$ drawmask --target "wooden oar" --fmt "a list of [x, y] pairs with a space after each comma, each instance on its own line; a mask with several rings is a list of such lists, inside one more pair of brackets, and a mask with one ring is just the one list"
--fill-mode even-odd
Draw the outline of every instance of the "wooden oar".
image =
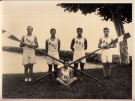
[[[13, 35], [9, 33], [4, 30], [2, 30], [3, 36], [4, 36], [8, 38], [18, 42], [22, 42], [23, 44], [23, 42]], [[96, 78], [81, 71], [74, 68], [75, 67], [70, 66], [71, 64], [70, 62], [69, 67], [71, 67], [73, 69], [78, 70], [76, 71], [80, 72], [85, 75], [94, 79], [98, 81], [101, 81], [97, 79]], [[47, 56], [48, 56], [64, 64], [64, 62], [60, 61], [60, 60], [53, 57], [48, 54], [45, 53], [33, 47], [30, 48], [36, 49], [35, 50], [40, 52], [46, 55]], [[48, 74], [43, 76], [36, 80], [32, 82], [31, 83], [31, 84], [42, 79], [42, 78], [46, 77], [51, 74], [58, 71], [59, 70], [61, 69], [59, 67], [59, 69], [54, 71]], [[92, 53], [88, 54], [90, 55], [94, 53], [93, 51]], [[76, 62], [76, 60], [73, 62], [72, 63]], [[82, 59], [81, 57], [80, 61]], [[25, 45], [27, 45], [26, 43]], [[84, 56], [83, 58], [85, 58]], [[88, 55], [87, 54], [87, 56], [88, 56]], [[77, 60], [78, 62], [78, 59]], [[62, 67], [61, 66], [61, 68], [62, 68]]]
[[[125, 33], [127, 34], [124, 34], [114, 40], [110, 43], [108, 44], [110, 45], [115, 44], [119, 42], [121, 42], [129, 38], [130, 37], [131, 37], [129, 33]], [[102, 49], [100, 48], [96, 50], [87, 55], [84, 56], [74, 61], [69, 64], [70, 65], [84, 58], [85, 58], [90, 55]]]
[[[72, 64], [77, 61], [80, 59], [78, 59], [73, 62], [69, 63], [69, 67], [87, 76], [91, 78], [96, 80], [97, 81], [102, 82], [100, 80], [90, 75], [88, 75], [88, 74], [81, 71], [71, 66], [71, 64]], [[33, 83], [38, 81], [50, 75], [51, 74], [52, 74], [60, 70], [62, 67], [60, 68], [59, 69], [45, 75], [30, 83], [30, 84], [34, 84]], [[95, 53], [95, 51], [89, 54], [90, 55], [92, 54]], [[97, 51], [98, 51], [98, 50], [97, 49]], [[87, 54], [87, 56], [88, 56], [88, 55]], [[81, 59], [82, 59], [82, 58], [81, 57]]]
[[[127, 33], [122, 35], [118, 38], [117, 38], [108, 45], [115, 44], [124, 40], [129, 39], [127, 38], [131, 37], [129, 33]], [[5, 33], [5, 36], [11, 39], [16, 41], [21, 42], [20, 40], [13, 35], [10, 34], [4, 30], [2, 30], [2, 33]], [[91, 53], [76, 60], [70, 63], [69, 65], [73, 64], [73, 63], [78, 61], [96, 52], [102, 49], [99, 49]], [[92, 76], [89, 75], [83, 72], [78, 70], [71, 66], [68, 66], [74, 69], [79, 72], [80, 72], [85, 75], [87, 75], [87, 76], [92, 78], [98, 81], [101, 81], [97, 79]], [[46, 75], [45, 75], [38, 79], [32, 82], [33, 83], [51, 74], [61, 69], [59, 67], [59, 69], [52, 72]], [[45, 53], [41, 51], [39, 51], [40, 50], [33, 48], [36, 50], [52, 58], [62, 63], [63, 63], [63, 62]]]
[[[100, 48], [96, 50], [91, 53], [76, 60], [70, 63], [69, 62], [69, 67], [70, 67], [75, 70], [91, 78], [96, 80], [97, 81], [102, 82], [96, 78], [81, 71], [71, 66], [70, 65], [82, 59], [87, 57], [88, 56], [102, 49]], [[127, 39], [127, 38], [131, 37], [129, 33], [127, 33], [123, 35], [119, 38], [121, 39], [117, 38], [110, 43], [108, 44], [110, 45], [115, 44], [122, 41]], [[60, 71], [60, 67], [58, 70], [53, 71], [53, 72], [43, 76], [40, 78], [30, 83], [31, 84], [38, 81], [43, 78], [53, 73], [58, 71], [59, 69]]]
[[[30, 45], [27, 45], [27, 44], [23, 42], [19, 39], [13, 35], [12, 35], [8, 32], [7, 32], [4, 30], [2, 30], [3, 36], [4, 36], [15, 41], [20, 42], [28, 46]], [[33, 47], [30, 48], [36, 49], [35, 50], [40, 52], [46, 55], [47, 56], [48, 56], [60, 62], [61, 63], [65, 63], [60, 60], [51, 56], [51, 55], [45, 53]]]

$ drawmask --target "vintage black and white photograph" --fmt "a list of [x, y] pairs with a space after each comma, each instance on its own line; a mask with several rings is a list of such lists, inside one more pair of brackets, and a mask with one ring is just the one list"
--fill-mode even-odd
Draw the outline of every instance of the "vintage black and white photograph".
[[108, 2], [80, 1], [71, 2], [59, 1], [4, 1], [1, 3], [2, 7], [2, 100], [7, 99], [64, 99], [96, 99], [103, 100], [107, 99], [125, 101], [130, 100], [134, 100], [133, 79], [133, 66], [132, 64], [134, 52], [134, 23], [133, 2], [123, 1]]

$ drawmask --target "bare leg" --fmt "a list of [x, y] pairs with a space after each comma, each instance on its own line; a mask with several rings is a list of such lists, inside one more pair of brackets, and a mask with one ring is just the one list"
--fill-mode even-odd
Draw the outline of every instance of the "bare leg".
[[[49, 65], [49, 72], [48, 70], [49, 73], [52, 72], [52, 65], [49, 64], [48, 67]], [[51, 75], [49, 75], [49, 79], [51, 79]]]
[[[74, 68], [77, 69], [78, 67], [78, 63], [74, 63]], [[77, 72], [78, 71], [74, 70], [74, 77], [77, 77]]]
[[[57, 65], [54, 65], [54, 70], [57, 70]], [[53, 73], [55, 74], [55, 80], [57, 77], [57, 72]]]
[[68, 86], [68, 84], [67, 84], [59, 78], [56, 78], [57, 81], [66, 86]]
[[74, 76], [73, 78], [69, 79], [68, 85], [72, 84], [73, 82], [77, 80], [76, 76], [75, 78]]
[[29, 78], [30, 80], [28, 81], [31, 81], [33, 72], [33, 64], [29, 64]]
[[25, 81], [28, 81], [28, 69], [29, 65], [27, 64], [28, 65], [24, 65], [25, 70], [24, 71], [25, 77]]

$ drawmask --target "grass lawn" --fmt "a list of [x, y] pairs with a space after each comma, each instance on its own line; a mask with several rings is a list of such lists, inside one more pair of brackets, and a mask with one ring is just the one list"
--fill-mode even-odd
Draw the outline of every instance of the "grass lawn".
[[[45, 78], [31, 85], [25, 84], [23, 84], [24, 80], [24, 75], [22, 74], [3, 74], [3, 78], [2, 93], [3, 98], [19, 98], [38, 99], [132, 99], [132, 71], [131, 67], [119, 67], [117, 66], [112, 68], [112, 74], [111, 81], [101, 82], [96, 81], [84, 75], [84, 80], [83, 82], [77, 81], [72, 84], [69, 88], [63, 85], [62, 85], [55, 81], [54, 80], [50, 81], [49, 82], [48, 77]], [[102, 81], [103, 80], [103, 76], [102, 69], [89, 69], [84, 71], [85, 72], [97, 78]], [[33, 77], [34, 80], [46, 74], [47, 73], [35, 73], [34, 72]]]

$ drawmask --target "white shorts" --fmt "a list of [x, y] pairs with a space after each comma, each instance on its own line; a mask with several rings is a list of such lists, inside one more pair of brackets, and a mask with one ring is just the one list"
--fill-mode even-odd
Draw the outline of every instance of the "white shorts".
[[106, 51], [102, 51], [101, 54], [102, 63], [108, 63], [106, 62], [112, 63], [112, 54], [111, 53]]
[[[47, 57], [47, 64], [53, 65], [51, 64], [59, 65], [60, 63], [56, 60], [48, 56]], [[59, 59], [59, 55], [58, 52], [48, 52], [49, 55], [57, 59]]]
[[36, 62], [35, 53], [31, 54], [30, 56], [26, 53], [24, 51], [23, 56], [23, 60], [22, 64], [25, 65], [30, 64], [28, 63], [32, 64], [36, 64]]
[[[73, 57], [73, 61], [74, 61], [84, 56], [85, 56], [85, 51], [74, 51]], [[86, 58], [84, 58], [74, 63], [80, 63], [78, 62], [85, 63], [86, 63]]]

